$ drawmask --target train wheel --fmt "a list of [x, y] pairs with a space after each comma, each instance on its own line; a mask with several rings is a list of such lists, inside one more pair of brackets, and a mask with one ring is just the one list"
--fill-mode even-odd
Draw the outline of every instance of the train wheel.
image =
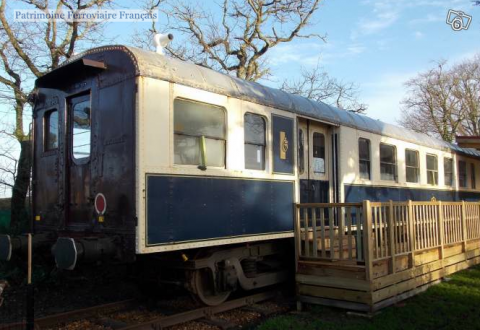
[[192, 277], [192, 292], [197, 300], [206, 305], [211, 306], [215, 306], [221, 304], [227, 300], [231, 292], [229, 291], [223, 292], [219, 292], [215, 290], [215, 285], [213, 282], [213, 278], [210, 269], [201, 269], [193, 271]]

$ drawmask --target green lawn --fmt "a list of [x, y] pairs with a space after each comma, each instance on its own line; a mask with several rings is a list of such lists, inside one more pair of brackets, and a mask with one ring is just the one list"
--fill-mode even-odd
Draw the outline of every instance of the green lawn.
[[311, 305], [307, 307], [305, 312], [288, 314], [269, 319], [259, 326], [256, 330], [287, 329], [388, 329], [423, 329], [480, 329], [480, 265], [450, 276], [451, 280], [431, 287], [425, 292], [391, 307], [384, 309], [372, 319], [355, 316], [350, 316], [343, 310]]

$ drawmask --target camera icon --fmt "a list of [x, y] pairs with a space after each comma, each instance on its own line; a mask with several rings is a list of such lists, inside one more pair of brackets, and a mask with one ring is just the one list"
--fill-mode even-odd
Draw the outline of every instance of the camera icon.
[[457, 11], [450, 9], [447, 14], [446, 23], [449, 24], [454, 31], [467, 30], [469, 27], [473, 17], [461, 11]]

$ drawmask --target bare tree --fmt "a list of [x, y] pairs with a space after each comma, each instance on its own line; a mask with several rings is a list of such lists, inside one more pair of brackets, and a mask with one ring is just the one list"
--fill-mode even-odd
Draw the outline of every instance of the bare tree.
[[[25, 218], [25, 202], [30, 180], [32, 158], [30, 132], [28, 128], [28, 124], [24, 121], [31, 109], [28, 102], [28, 95], [32, 91], [34, 79], [59, 66], [63, 60], [70, 58], [75, 52], [87, 47], [100, 39], [103, 24], [98, 22], [87, 22], [52, 20], [45, 22], [22, 22], [13, 20], [12, 15], [8, 14], [7, 0], [1, 0], [0, 7], [0, 57], [1, 61], [0, 80], [0, 96], [11, 109], [14, 119], [13, 127], [10, 133], [18, 142], [20, 146], [20, 154], [16, 168], [12, 191], [11, 207], [13, 224], [18, 225], [21, 220]], [[60, 0], [50, 3], [46, 0], [23, 0], [21, 5], [44, 12], [50, 10], [59, 11], [65, 9], [76, 11], [101, 8], [109, 4], [111, 0]]]
[[303, 68], [301, 72], [301, 77], [297, 79], [284, 80], [281, 89], [287, 92], [303, 96], [316, 101], [320, 101], [338, 107], [336, 108], [352, 111], [358, 113], [363, 113], [367, 110], [367, 105], [359, 102], [358, 97], [359, 88], [356, 84], [349, 82], [346, 83], [330, 76], [327, 72], [318, 65], [310, 70]]
[[[242, 79], [255, 81], [268, 76], [270, 69], [268, 65], [266, 56], [269, 50], [283, 43], [287, 43], [297, 38], [306, 38], [315, 37], [324, 40], [325, 37], [317, 34], [301, 34], [311, 22], [312, 16], [318, 9], [321, 0], [224, 0], [219, 6], [219, 15], [209, 12], [198, 3], [175, 0], [147, 0], [146, 10], [154, 10], [160, 6], [169, 20], [165, 27], [171, 31], [177, 31], [186, 37], [188, 41], [175, 42], [166, 49], [171, 56], [230, 74], [233, 74]], [[146, 46], [145, 40], [151, 40], [151, 34], [158, 32], [159, 28], [154, 23], [148, 35], [136, 39], [136, 44]]]
[[456, 134], [473, 135], [480, 135], [478, 123], [480, 112], [480, 54], [473, 58], [448, 68], [445, 62], [440, 62], [433, 68], [408, 81], [406, 85], [409, 90], [406, 98], [402, 101], [404, 108], [400, 124], [415, 131], [424, 133], [441, 138], [446, 141], [453, 142]]

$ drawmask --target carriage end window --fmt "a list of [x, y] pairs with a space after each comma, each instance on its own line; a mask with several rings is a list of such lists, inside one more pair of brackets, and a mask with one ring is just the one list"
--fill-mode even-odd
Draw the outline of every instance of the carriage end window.
[[84, 159], [90, 157], [91, 135], [91, 113], [90, 96], [86, 95], [75, 99], [72, 103], [72, 114], [73, 118], [72, 129], [72, 150], [74, 159]]
[[371, 176], [370, 155], [370, 140], [362, 138], [359, 138], [358, 145], [359, 143], [359, 166], [360, 178], [370, 180]]
[[438, 185], [438, 160], [436, 155], [433, 155], [427, 154], [426, 158], [427, 164], [427, 183], [433, 185]]
[[391, 145], [384, 144], [380, 144], [380, 160], [381, 180], [396, 181], [397, 177], [396, 152], [396, 147]]
[[44, 118], [44, 152], [54, 150], [58, 148], [58, 136], [59, 138], [58, 129], [58, 110], [52, 110], [45, 113]]
[[454, 175], [453, 174], [453, 159], [451, 158], [444, 158], [444, 177], [445, 185], [448, 186], [453, 186]]
[[325, 137], [324, 135], [320, 133], [314, 132], [313, 135], [313, 159], [314, 173], [320, 174], [324, 174], [325, 172]]
[[249, 113], [246, 113], [244, 117], [244, 135], [245, 143], [244, 141], [245, 155], [245, 169], [264, 170], [265, 168], [265, 157], [266, 135], [266, 124], [265, 119], [261, 116]]
[[226, 143], [225, 116], [225, 112], [223, 108], [217, 106], [191, 101], [179, 99], [174, 100], [174, 163], [185, 165], [198, 165], [202, 170], [208, 166], [219, 167], [225, 167]]
[[405, 152], [406, 177], [406, 181], [412, 183], [418, 183], [419, 181], [419, 161], [418, 152], [419, 151], [406, 149]]
[[463, 188], [467, 187], [467, 167], [466, 162], [462, 161], [459, 161], [458, 164], [458, 176], [459, 186]]

